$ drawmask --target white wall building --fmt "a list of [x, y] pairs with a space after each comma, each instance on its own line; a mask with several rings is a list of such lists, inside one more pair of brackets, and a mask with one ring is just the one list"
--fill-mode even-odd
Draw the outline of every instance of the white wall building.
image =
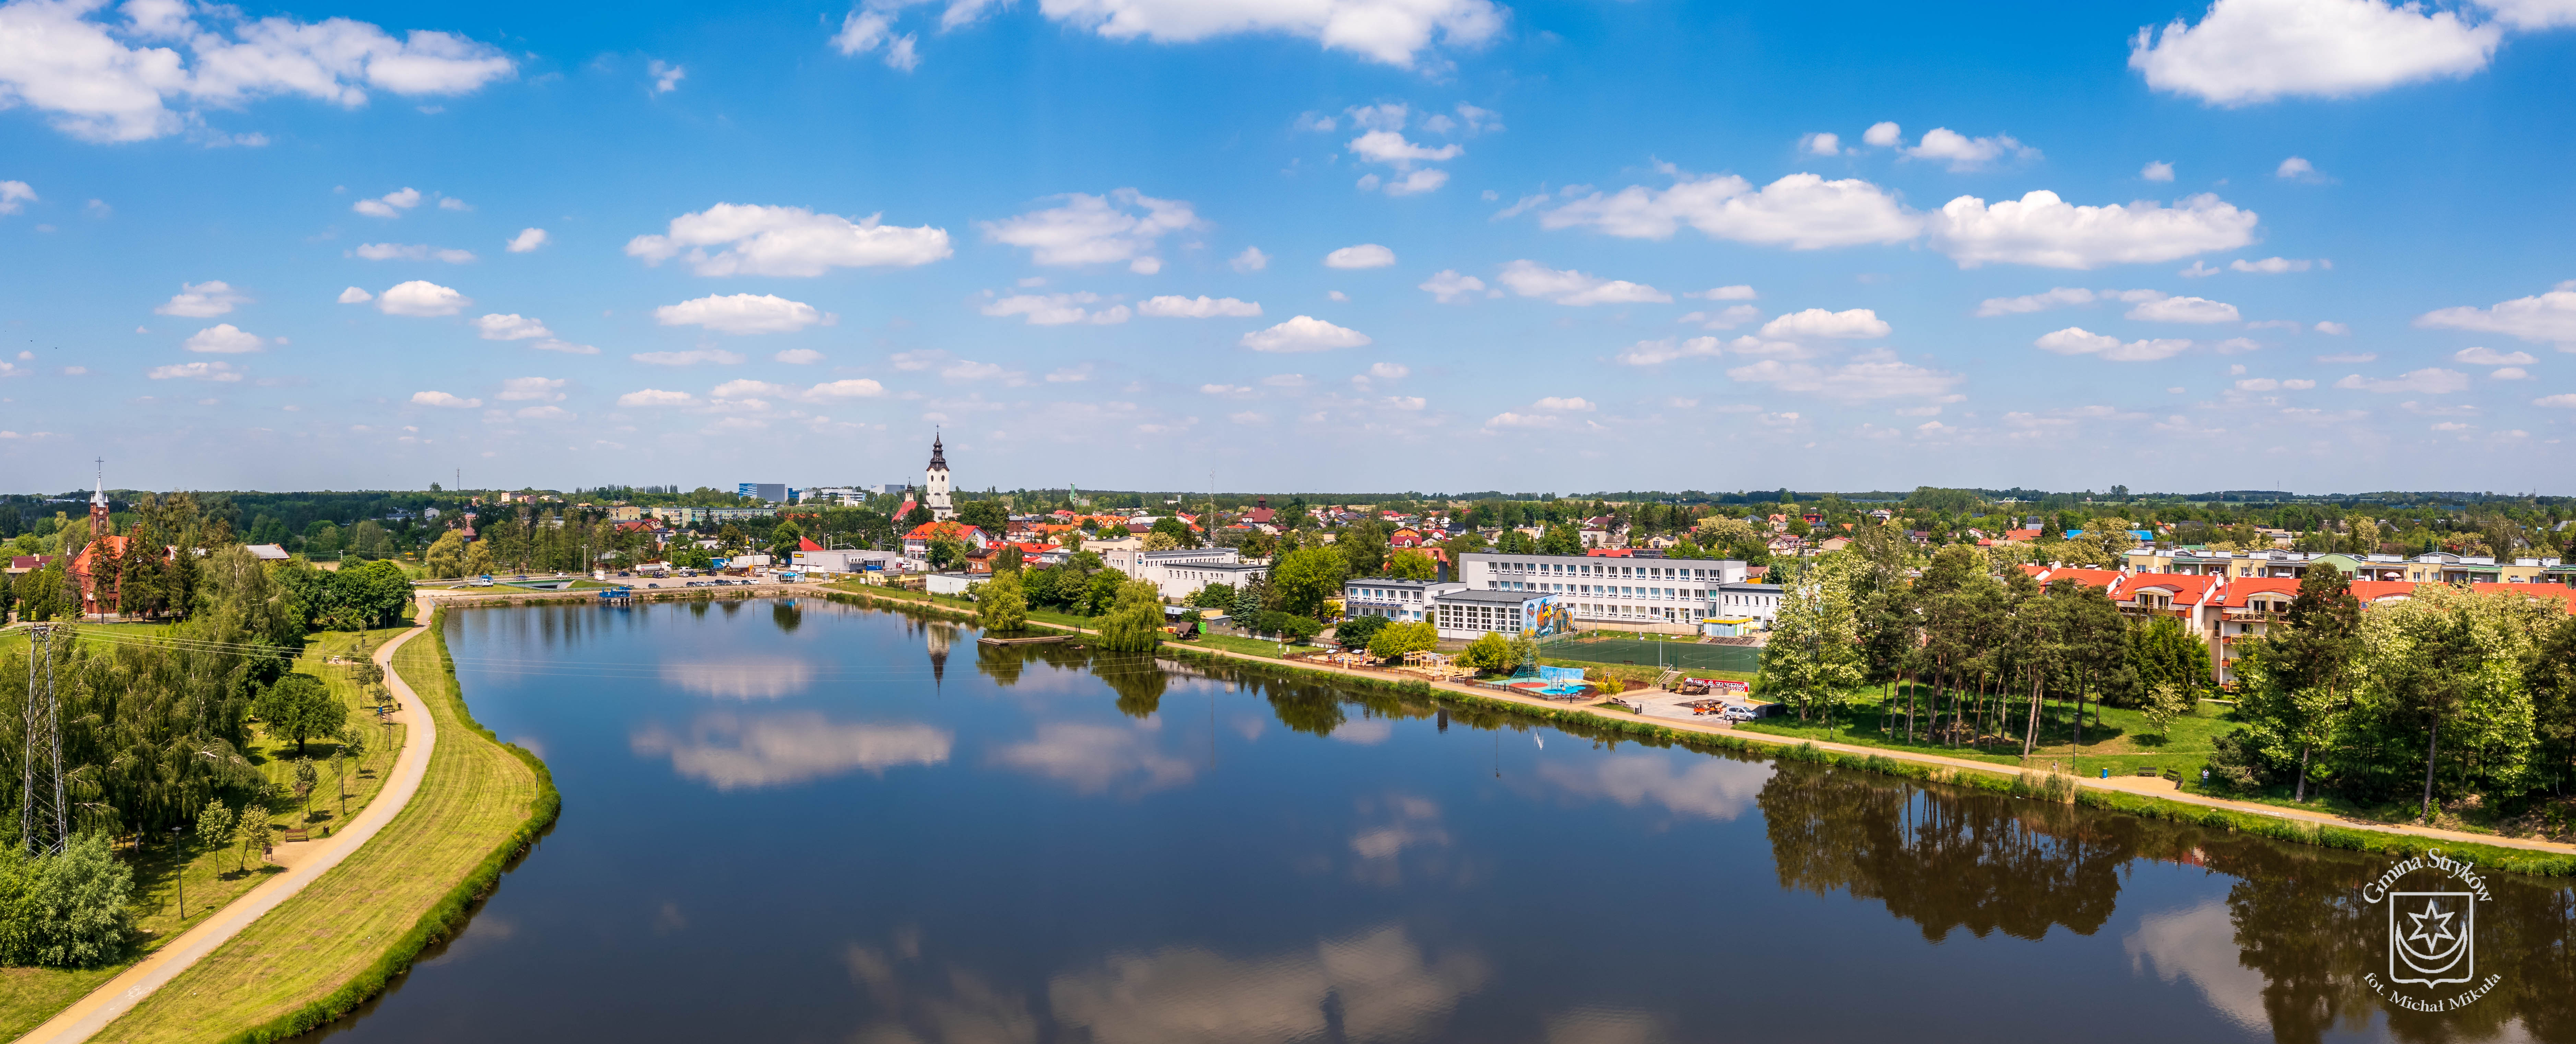
[[1224, 583], [1240, 589], [1247, 581], [1267, 575], [1268, 563], [1246, 563], [1234, 548], [1174, 549], [1150, 552], [1139, 547], [1110, 547], [1097, 552], [1106, 566], [1129, 576], [1153, 582], [1166, 600], [1184, 599], [1210, 583]]
[[1747, 563], [1735, 560], [1485, 553], [1458, 555], [1459, 581], [1472, 590], [1556, 594], [1578, 627], [1680, 633], [1698, 632], [1700, 620], [1723, 615], [1713, 597], [1717, 587], [1746, 580]]
[[1545, 638], [1570, 623], [1555, 611], [1563, 604], [1558, 595], [1516, 590], [1476, 590], [1460, 587], [1434, 594], [1433, 618], [1441, 638], [1471, 640], [1496, 632], [1510, 639], [1528, 631]]
[[1775, 625], [1783, 593], [1783, 585], [1743, 582], [1720, 585], [1713, 590], [1708, 617], [1716, 619], [1760, 619], [1765, 630]]
[[1400, 622], [1418, 622], [1430, 618], [1437, 595], [1467, 589], [1465, 584], [1391, 578], [1360, 578], [1346, 581], [1343, 595], [1344, 617], [1377, 616]]

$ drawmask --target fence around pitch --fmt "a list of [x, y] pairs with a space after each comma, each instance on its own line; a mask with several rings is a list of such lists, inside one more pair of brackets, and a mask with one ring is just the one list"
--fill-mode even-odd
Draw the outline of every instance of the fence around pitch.
[[1752, 673], [1759, 672], [1760, 649], [1747, 646], [1709, 645], [1610, 638], [1566, 638], [1546, 643], [1540, 655], [1549, 659], [1608, 664], [1634, 663], [1643, 666], [1654, 666], [1660, 661], [1664, 666], [1685, 671], [1701, 670]]

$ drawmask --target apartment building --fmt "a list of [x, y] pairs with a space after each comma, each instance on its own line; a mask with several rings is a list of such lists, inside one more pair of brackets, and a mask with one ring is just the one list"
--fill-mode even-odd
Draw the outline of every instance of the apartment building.
[[2299, 578], [2312, 567], [2331, 566], [2359, 581], [2391, 581], [2411, 583], [2576, 583], [2576, 571], [2557, 558], [2498, 558], [2437, 552], [2414, 556], [2282, 551], [2214, 551], [2205, 549], [2141, 547], [2126, 554], [2123, 571], [2134, 573], [2164, 573], [2251, 578]]

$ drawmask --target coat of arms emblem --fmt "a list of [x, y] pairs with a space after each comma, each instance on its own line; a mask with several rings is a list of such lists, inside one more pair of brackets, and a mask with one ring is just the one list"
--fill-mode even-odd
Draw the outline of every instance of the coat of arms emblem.
[[2472, 982], [2475, 977], [2474, 929], [2476, 894], [2468, 892], [2389, 892], [2386, 899], [2389, 923], [2389, 980], [2394, 983], [2411, 983], [2431, 987], [2443, 984]]

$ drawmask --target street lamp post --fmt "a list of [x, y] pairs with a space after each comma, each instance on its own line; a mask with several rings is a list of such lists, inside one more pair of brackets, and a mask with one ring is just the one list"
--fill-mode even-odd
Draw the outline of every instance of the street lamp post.
[[169, 829], [174, 841], [174, 880], [177, 884], [179, 920], [184, 924], [185, 916], [184, 889], [184, 876], [187, 866], [185, 858], [183, 826], [174, 826]]

